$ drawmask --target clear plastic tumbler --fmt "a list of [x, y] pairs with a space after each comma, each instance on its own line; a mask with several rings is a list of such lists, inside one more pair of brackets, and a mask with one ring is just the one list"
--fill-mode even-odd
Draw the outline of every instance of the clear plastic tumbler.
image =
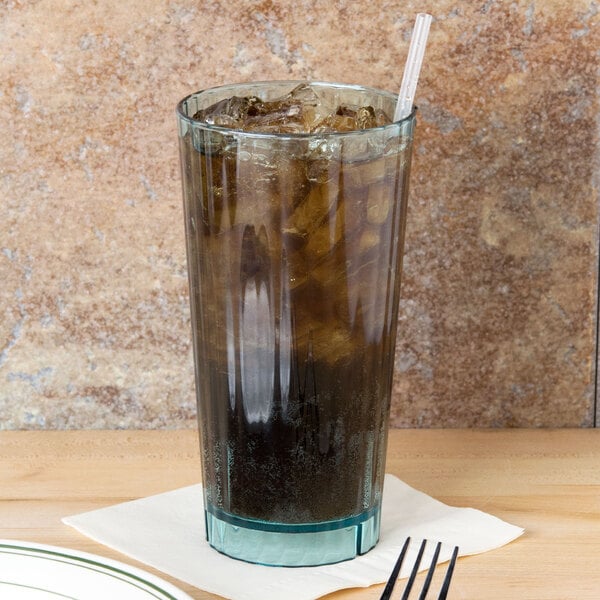
[[[289, 92], [299, 82], [263, 82], [225, 86], [194, 93], [177, 106], [193, 338], [207, 537], [211, 546], [230, 556], [267, 565], [301, 566], [334, 563], [369, 551], [378, 541], [396, 334], [408, 187], [415, 114], [393, 124], [342, 133], [259, 133], [226, 128], [193, 120], [197, 111], [228, 97], [255, 96], [269, 101]], [[363, 87], [315, 82], [310, 85], [330, 105], [370, 106], [393, 115], [396, 97], [390, 93]]]

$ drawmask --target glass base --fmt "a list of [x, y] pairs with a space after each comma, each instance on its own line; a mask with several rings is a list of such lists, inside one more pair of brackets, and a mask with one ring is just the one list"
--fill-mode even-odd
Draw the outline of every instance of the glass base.
[[379, 539], [380, 525], [380, 506], [356, 516], [341, 520], [304, 524], [289, 525], [242, 518], [213, 507], [208, 507], [205, 514], [207, 537], [209, 544], [217, 550], [231, 557], [254, 563], [272, 566], [314, 566], [334, 563], [351, 559], [372, 549]]

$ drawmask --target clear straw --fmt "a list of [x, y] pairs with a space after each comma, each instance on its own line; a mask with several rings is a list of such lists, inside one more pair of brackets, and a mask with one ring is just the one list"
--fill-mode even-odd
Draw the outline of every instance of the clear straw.
[[406, 63], [397, 103], [394, 115], [394, 123], [406, 117], [412, 112], [414, 99], [418, 80], [424, 56], [427, 39], [432, 18], [431, 14], [423, 13], [417, 14], [414, 28]]

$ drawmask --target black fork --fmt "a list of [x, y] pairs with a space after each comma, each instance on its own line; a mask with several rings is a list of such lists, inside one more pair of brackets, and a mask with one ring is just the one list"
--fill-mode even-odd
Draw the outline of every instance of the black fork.
[[[390, 600], [397, 579], [405, 556], [410, 543], [410, 536], [406, 540], [385, 588], [379, 600]], [[427, 542], [427, 540], [423, 540], [420, 547], [415, 563], [405, 586], [401, 600], [408, 600], [410, 592], [414, 584], [420, 564]], [[446, 600], [457, 557], [459, 548], [455, 546], [452, 556], [447, 568], [445, 577], [437, 599], [440, 600]], [[439, 541], [436, 546], [432, 560], [418, 600], [425, 600], [430, 587], [442, 544]]]

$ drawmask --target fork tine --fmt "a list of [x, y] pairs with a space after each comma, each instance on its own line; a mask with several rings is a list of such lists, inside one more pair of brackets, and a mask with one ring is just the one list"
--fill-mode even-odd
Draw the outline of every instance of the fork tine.
[[391, 595], [393, 590], [401, 568], [402, 563], [408, 548], [410, 541], [410, 537], [407, 537], [403, 547], [385, 587], [383, 592], [379, 600], [391, 600]]
[[414, 583], [418, 570], [424, 551], [427, 541], [428, 540], [424, 539], [421, 544], [417, 557], [414, 564], [410, 575], [405, 587], [401, 600], [408, 600], [410, 592]]
[[437, 600], [445, 600], [447, 597], [448, 591], [454, 568], [457, 558], [459, 547], [455, 546], [450, 562], [447, 569], [446, 573], [440, 593]]
[[429, 570], [427, 575], [420, 595], [418, 600], [425, 600], [432, 580], [441, 548], [441, 542], [438, 542], [435, 549], [433, 557], [430, 564]]

